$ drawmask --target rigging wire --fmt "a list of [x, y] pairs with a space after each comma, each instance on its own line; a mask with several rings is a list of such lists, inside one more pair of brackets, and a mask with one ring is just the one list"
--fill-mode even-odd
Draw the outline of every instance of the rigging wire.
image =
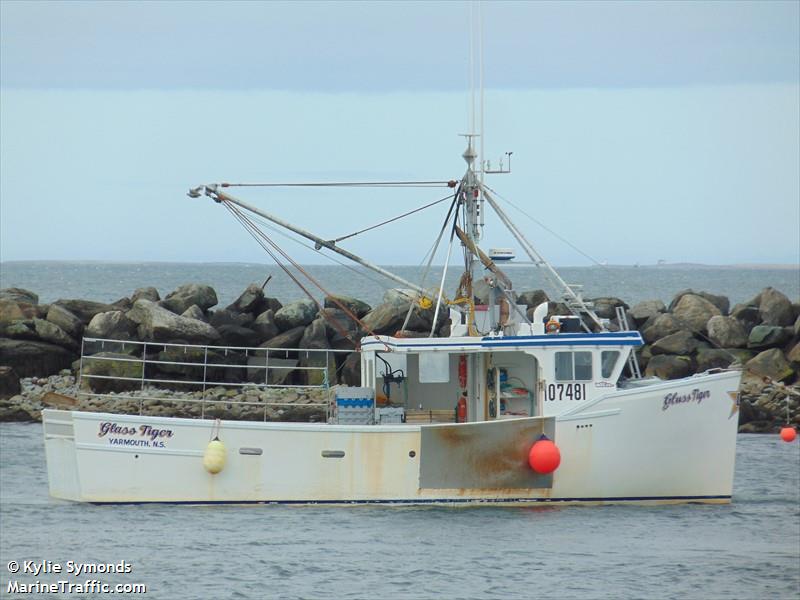
[[259, 183], [230, 183], [226, 182], [219, 185], [224, 188], [227, 187], [449, 187], [454, 188], [458, 183], [454, 180], [441, 181], [435, 180], [433, 181], [395, 181], [373, 182], [310, 182], [298, 183], [294, 182], [278, 183], [265, 182]]
[[376, 224], [352, 233], [332, 240], [333, 243], [336, 243], [390, 223], [411, 215], [438, 204], [454, 197], [454, 193], [449, 195], [397, 216]]
[[485, 184], [483, 185], [497, 197], [527, 217], [543, 229], [564, 243], [596, 265], [607, 269], [607, 267], [562, 236], [548, 227], [543, 223], [537, 219], [508, 199], [499, 194], [498, 192]]

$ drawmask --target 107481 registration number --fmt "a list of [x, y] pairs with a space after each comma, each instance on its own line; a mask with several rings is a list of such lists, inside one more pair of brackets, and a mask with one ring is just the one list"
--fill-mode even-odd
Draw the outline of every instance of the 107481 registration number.
[[586, 384], [577, 383], [557, 384], [552, 383], [545, 386], [545, 400], [550, 401], [575, 400], [582, 400], [587, 399]]

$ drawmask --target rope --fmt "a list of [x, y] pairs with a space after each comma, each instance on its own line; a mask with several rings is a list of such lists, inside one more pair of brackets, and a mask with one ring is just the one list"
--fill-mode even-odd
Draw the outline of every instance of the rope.
[[438, 204], [455, 196], [452, 194], [417, 208], [405, 213], [368, 227], [350, 234], [334, 239], [333, 244], [371, 230], [398, 220], [405, 217], [421, 211], [425, 209]]
[[[368, 327], [345, 305], [337, 299], [300, 265], [287, 254], [246, 216], [236, 207], [229, 202], [223, 200], [223, 203], [228, 209], [282, 269], [314, 303], [319, 308], [319, 304], [308, 289], [300, 282], [263, 242], [267, 242], [271, 246], [295, 267], [301, 273], [327, 296], [350, 318], [364, 330], [374, 336], [375, 332]], [[331, 324], [343, 338], [350, 340], [357, 349], [359, 345], [359, 341], [352, 338], [348, 332], [341, 328], [337, 321], [328, 317], [326, 313], [321, 311], [323, 318]]]

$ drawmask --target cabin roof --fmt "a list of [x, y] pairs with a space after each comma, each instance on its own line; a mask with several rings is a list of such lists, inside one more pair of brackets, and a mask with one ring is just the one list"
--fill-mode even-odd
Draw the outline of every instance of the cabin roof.
[[375, 351], [413, 352], [442, 350], [449, 351], [472, 351], [499, 350], [505, 348], [541, 348], [583, 346], [603, 346], [607, 347], [640, 346], [645, 344], [639, 331], [624, 331], [622, 332], [585, 333], [564, 333], [544, 335], [465, 337], [435, 338], [398, 338], [390, 336], [375, 336], [365, 337], [361, 344], [362, 350]]

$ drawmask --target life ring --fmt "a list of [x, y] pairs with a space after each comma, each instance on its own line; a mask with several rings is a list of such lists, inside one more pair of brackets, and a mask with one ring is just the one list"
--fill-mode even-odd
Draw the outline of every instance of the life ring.
[[545, 324], [545, 332], [548, 334], [554, 334], [559, 333], [561, 326], [559, 322], [552, 318]]

